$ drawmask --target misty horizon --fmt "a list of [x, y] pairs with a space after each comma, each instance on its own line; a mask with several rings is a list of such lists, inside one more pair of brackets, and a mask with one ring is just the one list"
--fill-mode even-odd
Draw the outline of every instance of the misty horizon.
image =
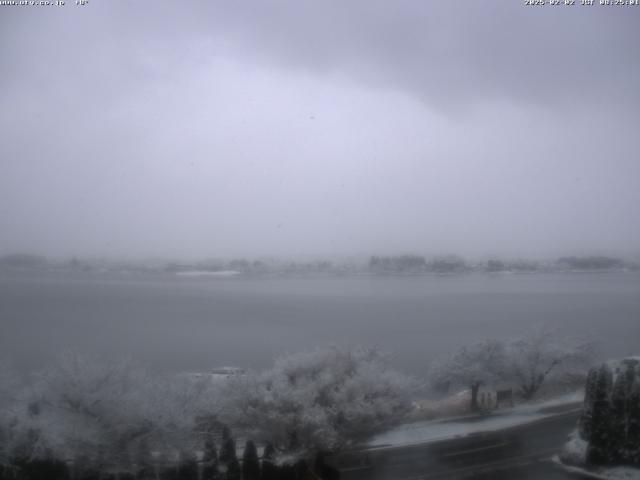
[[545, 255], [535, 256], [490, 254], [480, 255], [463, 255], [453, 252], [429, 254], [418, 251], [396, 251], [363, 253], [323, 255], [319, 254], [277, 255], [233, 255], [175, 256], [143, 255], [139, 256], [131, 255], [116, 256], [98, 255], [68, 255], [48, 256], [39, 252], [13, 251], [0, 255], [0, 261], [18, 257], [40, 258], [48, 262], [59, 263], [66, 263], [75, 261], [86, 262], [128, 263], [163, 262], [184, 262], [195, 265], [208, 262], [263, 261], [279, 263], [314, 262], [360, 263], [364, 264], [377, 257], [384, 258], [418, 257], [428, 261], [447, 259], [457, 259], [471, 265], [478, 262], [484, 263], [490, 260], [505, 261], [524, 261], [546, 263], [557, 262], [567, 258], [584, 259], [604, 259], [628, 261], [633, 265], [640, 259], [640, 255], [585, 251], [572, 252], [568, 251], [557, 255]]

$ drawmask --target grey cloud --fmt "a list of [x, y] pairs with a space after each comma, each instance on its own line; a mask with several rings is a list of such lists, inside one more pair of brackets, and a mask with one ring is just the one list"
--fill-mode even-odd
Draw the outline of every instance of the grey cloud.
[[407, 250], [480, 254], [545, 254], [584, 251], [637, 253], [640, 231], [633, 213], [638, 202], [637, 120], [639, 65], [634, 49], [640, 34], [636, 27], [640, 9], [593, 7], [530, 8], [518, 2], [279, 2], [92, 2], [89, 6], [45, 9], [13, 7], [1, 10], [0, 38], [6, 47], [0, 58], [5, 87], [0, 91], [0, 167], [0, 251], [31, 249], [53, 254], [172, 255], [347, 253]]

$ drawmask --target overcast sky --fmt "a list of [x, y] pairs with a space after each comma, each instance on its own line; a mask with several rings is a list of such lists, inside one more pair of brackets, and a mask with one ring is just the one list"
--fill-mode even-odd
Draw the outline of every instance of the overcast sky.
[[352, 0], [232, 1], [91, 1], [83, 8], [68, 0], [66, 7], [0, 6], [0, 254], [24, 250], [62, 257], [71, 255], [200, 257], [398, 253], [547, 256], [571, 253], [640, 254], [640, 54], [640, 7], [524, 6], [524, 1], [456, 2]]

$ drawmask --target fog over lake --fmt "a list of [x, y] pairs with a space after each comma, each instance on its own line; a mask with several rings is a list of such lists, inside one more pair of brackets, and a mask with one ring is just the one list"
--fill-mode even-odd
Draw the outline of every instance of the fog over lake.
[[637, 352], [637, 340], [640, 336], [640, 274], [636, 273], [544, 273], [527, 275], [507, 274], [432, 275], [404, 277], [378, 276], [194, 279], [165, 276], [145, 278], [72, 274], [7, 275], [0, 278], [0, 317], [3, 321], [0, 351], [21, 367], [37, 367], [65, 348], [104, 354], [127, 354], [158, 369], [202, 371], [222, 364], [264, 369], [281, 353], [333, 343], [346, 345], [375, 344], [394, 353], [397, 366], [419, 375], [424, 373], [430, 359], [485, 337], [507, 338], [524, 334], [541, 325], [556, 327], [562, 334], [586, 336], [601, 342], [603, 354], [617, 357]]

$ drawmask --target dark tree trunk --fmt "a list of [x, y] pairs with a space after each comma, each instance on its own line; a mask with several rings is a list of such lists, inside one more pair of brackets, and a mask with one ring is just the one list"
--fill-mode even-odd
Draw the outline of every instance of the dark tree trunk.
[[475, 412], [480, 410], [478, 402], [478, 394], [480, 386], [480, 383], [473, 383], [471, 386], [471, 411]]

